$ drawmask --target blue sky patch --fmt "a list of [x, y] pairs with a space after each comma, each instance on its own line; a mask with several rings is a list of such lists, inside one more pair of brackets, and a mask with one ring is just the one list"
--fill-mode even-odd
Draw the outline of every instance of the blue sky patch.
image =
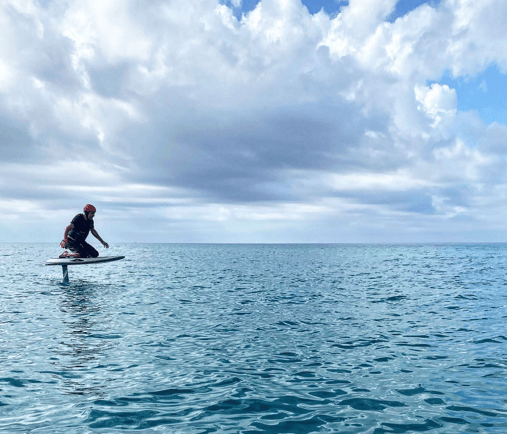
[[488, 125], [494, 121], [507, 124], [507, 111], [505, 103], [507, 99], [507, 75], [501, 73], [496, 64], [492, 64], [486, 70], [474, 77], [469, 76], [463, 77], [453, 77], [450, 71], [446, 72], [441, 80], [438, 81], [439, 84], [446, 85], [456, 90], [457, 96], [458, 110], [463, 111], [475, 110]]
[[399, 0], [394, 11], [385, 21], [392, 22], [397, 21], [395, 20], [404, 16], [418, 7], [424, 4], [427, 4], [433, 7], [439, 6], [440, 0]]
[[[349, 2], [348, 0], [303, 0], [302, 2], [311, 14], [315, 14], [319, 12], [323, 9], [329, 15], [333, 17], [337, 15], [341, 10], [341, 7], [348, 6]], [[243, 14], [247, 14], [254, 9], [261, 0], [242, 0], [240, 8], [234, 7], [231, 0], [225, 0], [224, 3], [234, 11], [234, 14], [239, 20]]]
[[[349, 0], [301, 0], [311, 14], [315, 14], [319, 12], [323, 9], [326, 13], [332, 17], [336, 16], [340, 12], [342, 8], [349, 5]], [[399, 0], [393, 13], [388, 17], [386, 21], [393, 22], [397, 19], [405, 15], [423, 4], [428, 4], [433, 7], [437, 7], [441, 0]], [[241, 18], [242, 14], [246, 14], [251, 11], [256, 7], [260, 0], [242, 0], [241, 7], [238, 8], [233, 6], [231, 0], [225, 0], [224, 3], [234, 11], [234, 15], [239, 19]]]
[[329, 15], [334, 17], [340, 12], [342, 7], [349, 5], [349, 1], [332, 0], [303, 0], [302, 3], [306, 6], [308, 10], [311, 14], [315, 14], [319, 12], [323, 9]]

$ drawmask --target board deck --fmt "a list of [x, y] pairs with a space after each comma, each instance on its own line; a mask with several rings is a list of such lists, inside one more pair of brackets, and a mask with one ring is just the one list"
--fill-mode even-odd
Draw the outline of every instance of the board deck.
[[76, 258], [72, 257], [64, 258], [58, 258], [50, 259], [46, 261], [45, 265], [62, 265], [60, 266], [69, 265], [76, 265], [95, 264], [116, 261], [125, 258], [125, 256], [103, 256], [105, 257], [89, 258]]

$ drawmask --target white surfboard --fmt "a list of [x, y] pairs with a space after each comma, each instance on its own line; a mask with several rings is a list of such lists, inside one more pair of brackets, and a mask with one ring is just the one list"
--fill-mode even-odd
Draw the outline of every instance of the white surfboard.
[[96, 264], [100, 263], [116, 261], [125, 258], [125, 256], [103, 256], [105, 257], [87, 258], [76, 258], [72, 257], [62, 258], [58, 258], [50, 259], [46, 261], [45, 265], [59, 265], [63, 266], [70, 265], [77, 265]]

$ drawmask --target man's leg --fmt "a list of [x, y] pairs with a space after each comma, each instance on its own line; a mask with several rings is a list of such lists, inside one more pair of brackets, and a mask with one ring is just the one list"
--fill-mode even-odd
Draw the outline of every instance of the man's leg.
[[72, 253], [76, 254], [76, 257], [86, 257], [86, 254], [83, 247], [81, 243], [69, 240], [68, 247], [69, 249]]
[[83, 257], [88, 257], [95, 258], [99, 256], [99, 252], [92, 246], [85, 241], [83, 241], [82, 244], [84, 252], [87, 255]]

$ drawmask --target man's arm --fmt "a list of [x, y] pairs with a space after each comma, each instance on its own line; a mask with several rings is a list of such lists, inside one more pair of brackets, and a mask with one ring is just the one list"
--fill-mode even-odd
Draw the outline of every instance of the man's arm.
[[74, 228], [74, 226], [71, 222], [66, 228], [64, 232], [63, 240], [61, 241], [60, 246], [65, 249], [70, 247], [69, 246], [67, 237], [70, 230]]
[[96, 238], [102, 243], [104, 247], [108, 248], [109, 247], [107, 243], [103, 241], [98, 232], [94, 229], [91, 230], [92, 235]]
[[74, 228], [74, 225], [72, 223], [68, 225], [65, 230], [64, 234], [63, 239], [66, 240], [68, 235], [69, 231]]

